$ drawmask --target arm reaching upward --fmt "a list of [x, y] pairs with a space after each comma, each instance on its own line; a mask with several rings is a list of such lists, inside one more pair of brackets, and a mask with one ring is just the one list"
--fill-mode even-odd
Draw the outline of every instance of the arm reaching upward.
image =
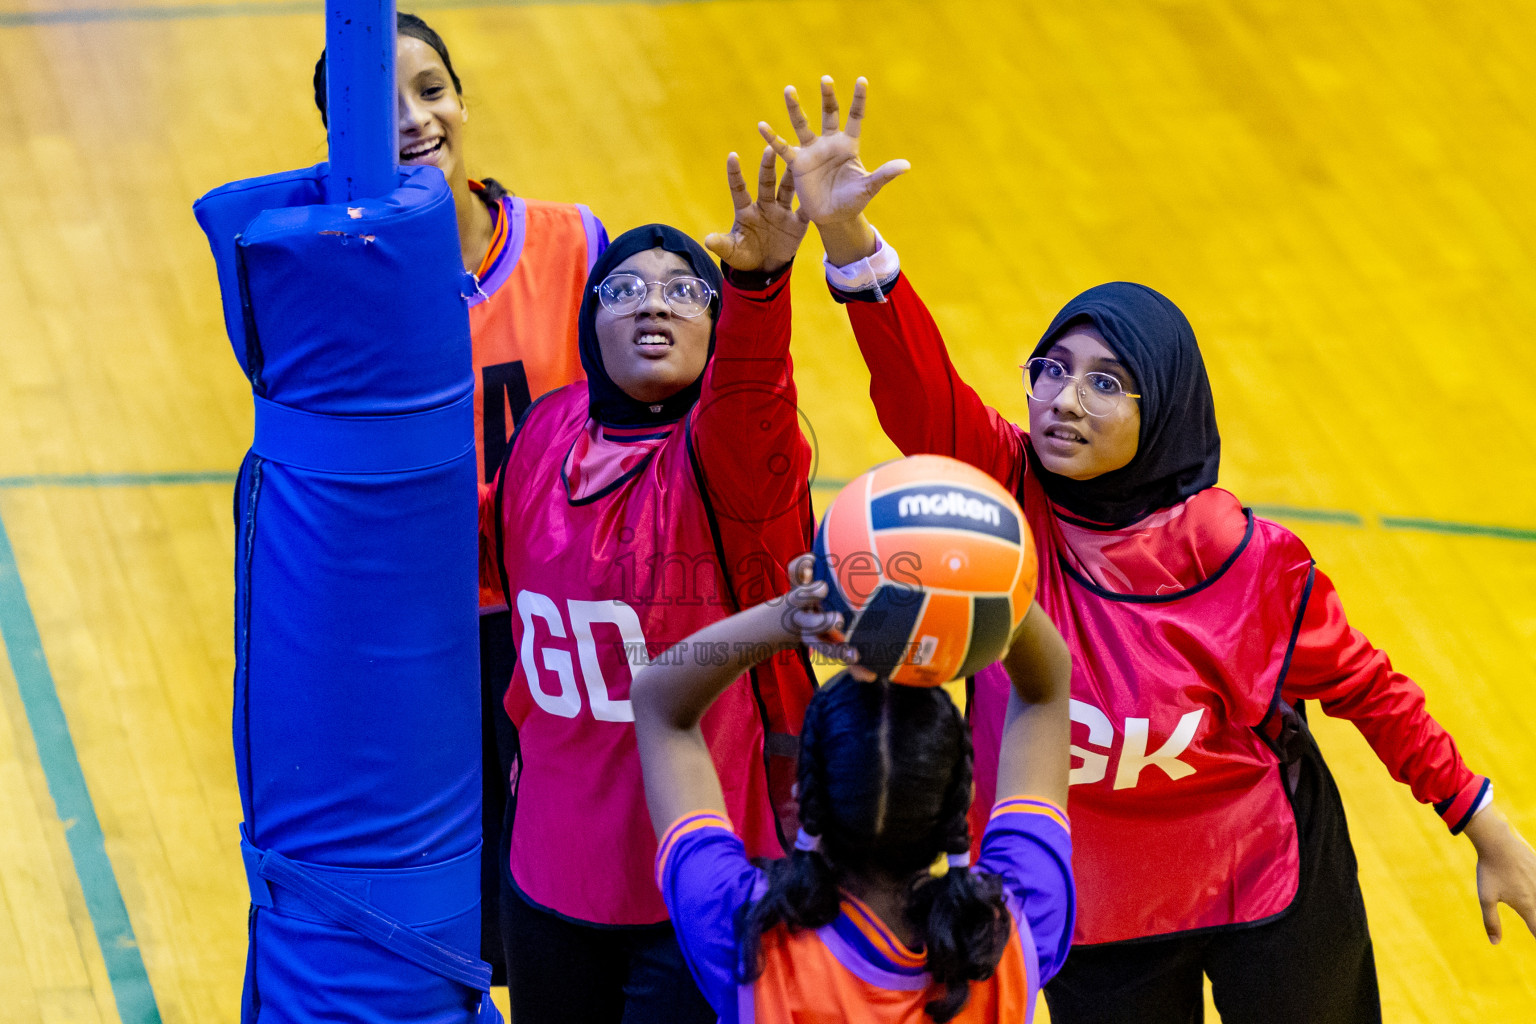
[[1067, 802], [1070, 759], [1068, 751], [1070, 734], [1069, 704], [1071, 657], [1064, 641], [1039, 604], [1032, 604], [1003, 662], [1013, 685], [1004, 726], [999, 760], [997, 794], [1000, 799], [1016, 796], [1037, 796], [1064, 808]]
[[[736, 217], [729, 232], [710, 234], [705, 244], [725, 262], [725, 286], [715, 337], [715, 353], [706, 372], [701, 398], [691, 415], [689, 443], [706, 497], [720, 526], [725, 570], [734, 587], [745, 583], [735, 578], [744, 557], [776, 542], [784, 532], [800, 530], [809, 514], [810, 449], [801, 433], [790, 348], [792, 316], [788, 268], [809, 224], [800, 211], [791, 209], [796, 185], [788, 169], [776, 185], [774, 151], [765, 148], [760, 164], [756, 200], [751, 199], [735, 153], [727, 159], [727, 178]], [[779, 553], [765, 569], [773, 592], [782, 592], [787, 584], [780, 575], [785, 557], [808, 547], [809, 536]], [[740, 600], [739, 608], [762, 597]]]
[[986, 472], [1009, 490], [1016, 491], [1026, 465], [1026, 434], [985, 403], [954, 367], [936, 323], [905, 277], [897, 277], [881, 301], [847, 301], [848, 315], [858, 344], [870, 373], [870, 394], [883, 430], [904, 454], [939, 454], [957, 458]]
[[[857, 79], [845, 127], [840, 124], [840, 110], [832, 78], [821, 78], [821, 132], [813, 129], [792, 86], [785, 90], [787, 114], [799, 145], [792, 145], [763, 122], [758, 128], [793, 174], [801, 212], [818, 226], [831, 268], [865, 267], [872, 288], [852, 294], [833, 292], [849, 305], [849, 317], [871, 376], [871, 394], [883, 429], [904, 454], [932, 453], [953, 456], [984, 470], [1012, 490], [1024, 465], [1023, 434], [987, 405], [956, 373], [938, 328], [910, 285], [901, 279], [894, 251], [885, 246], [865, 216], [867, 205], [885, 185], [911, 168], [906, 160], [890, 160], [871, 172], [865, 169], [860, 157], [860, 136], [865, 117], [867, 81]], [[870, 260], [877, 255], [887, 274], [871, 268]]]
[[630, 691], [647, 803], [658, 838], [683, 815], [702, 810], [726, 812], [721, 787], [699, 723], [713, 701], [742, 674], [773, 654], [833, 629], [839, 617], [820, 608], [819, 601], [826, 593], [826, 584], [810, 582], [812, 556], [803, 555], [790, 564], [789, 573], [794, 586], [785, 598], [762, 603], [704, 628], [670, 649], [636, 674]]

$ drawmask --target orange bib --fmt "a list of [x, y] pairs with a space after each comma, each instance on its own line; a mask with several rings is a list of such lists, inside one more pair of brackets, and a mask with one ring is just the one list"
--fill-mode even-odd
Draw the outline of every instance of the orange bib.
[[[598, 253], [601, 227], [586, 206], [507, 197], [503, 197], [492, 244], [482, 265], [478, 291], [469, 306], [475, 380], [474, 415], [479, 476], [483, 493], [500, 465], [513, 430], [532, 401], [547, 392], [584, 378], [577, 346], [577, 314], [588, 272]], [[480, 604], [483, 609], [506, 604], [497, 586], [481, 585]]]

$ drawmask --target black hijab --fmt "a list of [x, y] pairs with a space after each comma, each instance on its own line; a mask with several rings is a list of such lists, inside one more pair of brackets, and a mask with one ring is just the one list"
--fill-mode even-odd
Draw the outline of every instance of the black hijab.
[[1082, 482], [1045, 471], [1031, 447], [1027, 455], [1050, 500], [1069, 513], [1096, 523], [1119, 527], [1132, 524], [1158, 509], [1172, 506], [1217, 482], [1220, 444], [1208, 378], [1191, 325], [1173, 302], [1147, 286], [1117, 281], [1089, 289], [1070, 301], [1055, 317], [1030, 357], [1043, 356], [1055, 341], [1076, 325], [1091, 324], [1135, 377], [1135, 391], [1140, 391], [1140, 431], [1137, 452], [1126, 466]]
[[657, 248], [679, 255], [690, 265], [694, 274], [708, 283], [714, 294], [707, 312], [712, 322], [708, 356], [712, 358], [715, 346], [714, 324], [718, 322], [721, 305], [722, 280], [720, 271], [707, 251], [697, 242], [679, 230], [662, 224], [648, 224], [623, 233], [608, 246], [591, 269], [578, 316], [578, 338], [580, 359], [587, 376], [590, 415], [600, 423], [611, 426], [639, 426], [679, 421], [700, 397], [703, 373], [682, 390], [659, 403], [644, 403], [626, 394], [607, 374], [595, 329], [595, 317], [599, 302], [594, 288], [623, 262], [638, 253]]

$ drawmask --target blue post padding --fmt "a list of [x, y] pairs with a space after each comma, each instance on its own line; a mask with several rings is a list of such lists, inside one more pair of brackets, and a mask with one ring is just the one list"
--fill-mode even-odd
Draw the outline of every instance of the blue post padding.
[[382, 473], [427, 469], [454, 460], [473, 450], [473, 395], [469, 393], [450, 405], [413, 414], [386, 416], [341, 416], [312, 413], [256, 397], [255, 433], [251, 450], [257, 456], [293, 467], [338, 473]]
[[[234, 734], [254, 908], [244, 1014], [245, 1022], [485, 1022], [489, 1002], [465, 979], [478, 977], [478, 872], [474, 866], [480, 842], [476, 475], [469, 400], [474, 386], [453, 198], [436, 168], [404, 169], [389, 196], [336, 206], [322, 205], [328, 168], [320, 167], [228, 185], [202, 198], [196, 208], [218, 264], [231, 340], [258, 397], [258, 438], [236, 482], [236, 658]], [[381, 918], [403, 926], [396, 950], [379, 940]], [[347, 896], [327, 911], [314, 900], [329, 889]]]
[[324, 202], [329, 165], [323, 164], [230, 183], [210, 191], [193, 205], [194, 215], [207, 236], [213, 252], [227, 333], [243, 372], [250, 375], [247, 341], [245, 335], [236, 250], [237, 239], [254, 218], [264, 210]]
[[443, 906], [444, 892], [477, 893], [480, 867], [479, 851], [430, 867], [384, 870], [338, 869], [302, 864], [273, 851], [258, 850], [249, 843], [242, 828], [242, 854], [254, 905], [278, 910], [283, 916], [312, 921], [341, 923], [410, 962], [484, 993], [490, 990], [491, 966], [432, 937], [425, 929], [409, 922], [418, 921], [426, 926], [479, 911], [476, 903], [454, 910]]

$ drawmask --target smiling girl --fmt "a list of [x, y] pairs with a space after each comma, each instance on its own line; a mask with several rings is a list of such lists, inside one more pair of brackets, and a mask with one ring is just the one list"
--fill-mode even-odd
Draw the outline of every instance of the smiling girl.
[[[516, 422], [535, 397], [583, 377], [577, 347], [575, 315], [587, 273], [608, 242], [602, 225], [586, 206], [517, 198], [494, 179], [474, 180], [467, 173], [468, 115], [461, 82], [442, 38], [417, 15], [398, 13], [396, 58], [399, 164], [406, 166], [439, 167], [454, 197], [464, 268], [475, 276], [476, 291], [469, 301], [475, 372], [477, 445], [483, 487], [495, 472]], [[326, 109], [325, 57], [322, 52], [314, 74], [315, 100], [324, 121]], [[501, 603], [500, 595], [482, 594], [483, 606]]]
[[[1536, 931], [1536, 855], [1494, 806], [1489, 781], [1468, 770], [1447, 732], [1426, 712], [1424, 693], [1346, 621], [1337, 593], [1296, 535], [1253, 514], [1216, 484], [1220, 450], [1212, 397], [1193, 329], [1172, 301], [1144, 285], [1118, 282], [1091, 288], [1068, 303], [1049, 324], [1022, 371], [1029, 431], [988, 407], [954, 370], [937, 326], [862, 211], [874, 189], [839, 203], [842, 181], [870, 179], [859, 163], [856, 124], [863, 102], [858, 88], [847, 132], [837, 132], [836, 95], [823, 79], [823, 134], [814, 133], [790, 91], [789, 114], [800, 144], [794, 147], [761, 126], [795, 175], [801, 202], [826, 245], [829, 281], [848, 314], [871, 375], [871, 393], [883, 428], [904, 454], [943, 453], [978, 466], [1018, 494], [1041, 553], [1038, 601], [1073, 651], [1071, 799], [1079, 909], [1072, 953], [1046, 992], [1054, 1022], [1182, 1023], [1201, 1019], [1203, 973], [1224, 1021], [1324, 1024], [1381, 1020], [1371, 942], [1339, 794], [1306, 725], [1303, 700], [1354, 722], [1393, 775], [1477, 847], [1477, 890], [1490, 940], [1500, 938], [1497, 904], [1505, 901]], [[990, 806], [1009, 680], [997, 665], [975, 676], [971, 717], [977, 749], [977, 808]]]
[[[466, 151], [469, 111], [446, 44], [428, 24], [414, 14], [397, 13], [396, 58], [399, 164], [440, 168], [454, 197], [464, 270], [475, 275], [475, 290], [469, 301], [473, 367], [475, 436], [481, 495], [485, 494], [517, 422], [535, 398], [583, 377], [577, 349], [576, 315], [587, 273], [608, 242], [603, 226], [585, 205], [546, 202], [514, 196], [494, 179], [475, 180], [468, 177]], [[497, 914], [500, 878], [496, 846], [503, 824], [508, 773], [517, 742], [500, 707], [516, 657], [510, 645], [506, 600], [493, 567], [480, 573], [480, 636], [484, 782], [483, 801], [485, 846], [482, 875], [483, 957], [495, 966], [496, 983], [503, 983]], [[323, 52], [314, 73], [314, 98], [323, 118], [326, 114], [326, 60]]]

